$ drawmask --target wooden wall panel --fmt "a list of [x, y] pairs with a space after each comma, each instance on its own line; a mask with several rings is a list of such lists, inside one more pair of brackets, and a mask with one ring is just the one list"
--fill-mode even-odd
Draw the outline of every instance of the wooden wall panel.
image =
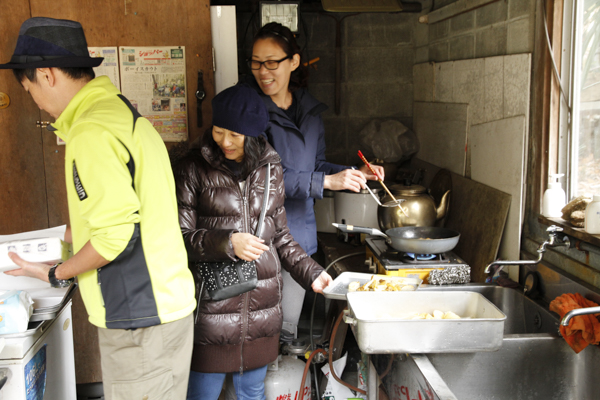
[[[48, 217], [46, 195], [44, 164], [42, 154], [42, 130], [36, 127], [36, 120], [40, 120], [40, 111], [31, 98], [15, 79], [11, 70], [0, 70], [0, 91], [9, 95], [11, 102], [8, 108], [0, 110], [0, 234], [11, 234], [29, 230], [48, 228]], [[30, 16], [29, 5], [27, 1], [0, 0], [0, 8], [2, 12], [0, 19], [0, 62], [4, 63], [10, 60], [16, 44], [18, 31], [22, 22]]]
[[[214, 97], [210, 27], [209, 0], [182, 0], [168, 1], [114, 0], [99, 2], [88, 0], [0, 0], [2, 15], [0, 19], [0, 37], [6, 38], [0, 44], [0, 62], [8, 61], [14, 49], [20, 24], [31, 15], [76, 20], [82, 23], [89, 46], [185, 46], [186, 52], [188, 121], [190, 141], [198, 138], [211, 122], [210, 98]], [[11, 71], [0, 71], [0, 91], [9, 93], [13, 102], [9, 108], [0, 111], [0, 169], [2, 173], [0, 182], [0, 233], [13, 233], [67, 223], [66, 191], [64, 181], [64, 147], [56, 145], [55, 135], [35, 127], [35, 120], [53, 120], [45, 113], [41, 115], [35, 104], [14, 79]], [[98, 353], [96, 328], [89, 323], [79, 294], [73, 300], [73, 319], [77, 383], [98, 382], [102, 380]], [[202, 108], [204, 127], [197, 127], [195, 90], [197, 86], [197, 73], [200, 68], [204, 73], [204, 85], [207, 95]]]
[[[185, 46], [186, 51], [188, 122], [190, 140], [198, 137], [210, 123], [211, 117], [210, 100], [214, 95], [214, 81], [212, 69], [212, 58], [210, 28], [210, 0], [195, 1], [191, 0], [176, 0], [172, 1], [158, 0], [152, 2], [139, 0], [113, 0], [100, 2], [89, 0], [30, 0], [32, 16], [43, 16], [76, 20], [82, 23], [89, 46], [171, 46], [180, 45]], [[204, 71], [204, 83], [207, 97], [203, 103], [203, 128], [197, 128], [195, 91], [197, 86], [197, 73], [200, 68]]]
[[[57, 226], [67, 224], [69, 220], [67, 203], [66, 198], [66, 189], [64, 167], [65, 145], [57, 145], [57, 138], [54, 133], [44, 130], [43, 135], [43, 157], [46, 174], [46, 188], [48, 215], [48, 223], [49, 227]], [[46, 121], [53, 119], [46, 113], [42, 111], [42, 119]]]

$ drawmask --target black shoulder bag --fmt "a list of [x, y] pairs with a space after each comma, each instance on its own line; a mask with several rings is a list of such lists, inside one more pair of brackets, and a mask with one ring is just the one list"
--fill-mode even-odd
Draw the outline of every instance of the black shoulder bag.
[[[196, 264], [203, 279], [202, 286], [206, 286], [210, 298], [215, 301], [227, 299], [252, 290], [258, 285], [255, 261], [247, 261], [238, 259], [234, 261], [212, 262], [199, 262]], [[262, 232], [268, 201], [270, 185], [270, 165], [268, 163], [266, 173], [264, 198], [256, 232], [256, 236], [260, 238]]]

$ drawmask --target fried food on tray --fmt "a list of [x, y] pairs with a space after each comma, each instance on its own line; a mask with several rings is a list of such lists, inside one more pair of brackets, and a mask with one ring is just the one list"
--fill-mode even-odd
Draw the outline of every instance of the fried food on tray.
[[377, 278], [374, 276], [373, 278], [363, 285], [362, 285], [357, 281], [350, 282], [348, 286], [348, 292], [361, 291], [413, 291], [416, 289], [414, 285], [410, 284], [405, 284], [398, 280], [394, 279]]
[[439, 310], [434, 310], [433, 315], [428, 313], [414, 313], [407, 319], [459, 319], [462, 318], [458, 315], [451, 311], [444, 312]]

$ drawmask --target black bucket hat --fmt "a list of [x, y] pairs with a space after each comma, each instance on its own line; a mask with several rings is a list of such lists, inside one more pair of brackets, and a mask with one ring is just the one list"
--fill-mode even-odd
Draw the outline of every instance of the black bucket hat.
[[247, 136], [257, 137], [266, 130], [269, 120], [269, 115], [266, 107], [262, 99], [254, 89], [244, 84], [240, 84], [228, 88], [222, 91], [215, 96], [212, 101], [212, 121], [213, 125]]
[[75, 21], [63, 20], [41, 17], [35, 17], [27, 20], [22, 24], [14, 53], [9, 63], [0, 64], [0, 69], [19, 69], [53, 67], [61, 67], [65, 68], [76, 67], [96, 67], [100, 65], [104, 58], [94, 58], [89, 56], [86, 39], [81, 24]]

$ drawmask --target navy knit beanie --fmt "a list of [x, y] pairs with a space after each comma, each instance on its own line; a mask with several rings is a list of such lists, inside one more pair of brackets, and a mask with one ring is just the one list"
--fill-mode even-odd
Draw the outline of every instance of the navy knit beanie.
[[213, 125], [247, 136], [257, 137], [265, 131], [269, 120], [269, 116], [265, 104], [258, 94], [253, 88], [243, 85], [238, 85], [225, 89], [212, 99], [212, 121]]

